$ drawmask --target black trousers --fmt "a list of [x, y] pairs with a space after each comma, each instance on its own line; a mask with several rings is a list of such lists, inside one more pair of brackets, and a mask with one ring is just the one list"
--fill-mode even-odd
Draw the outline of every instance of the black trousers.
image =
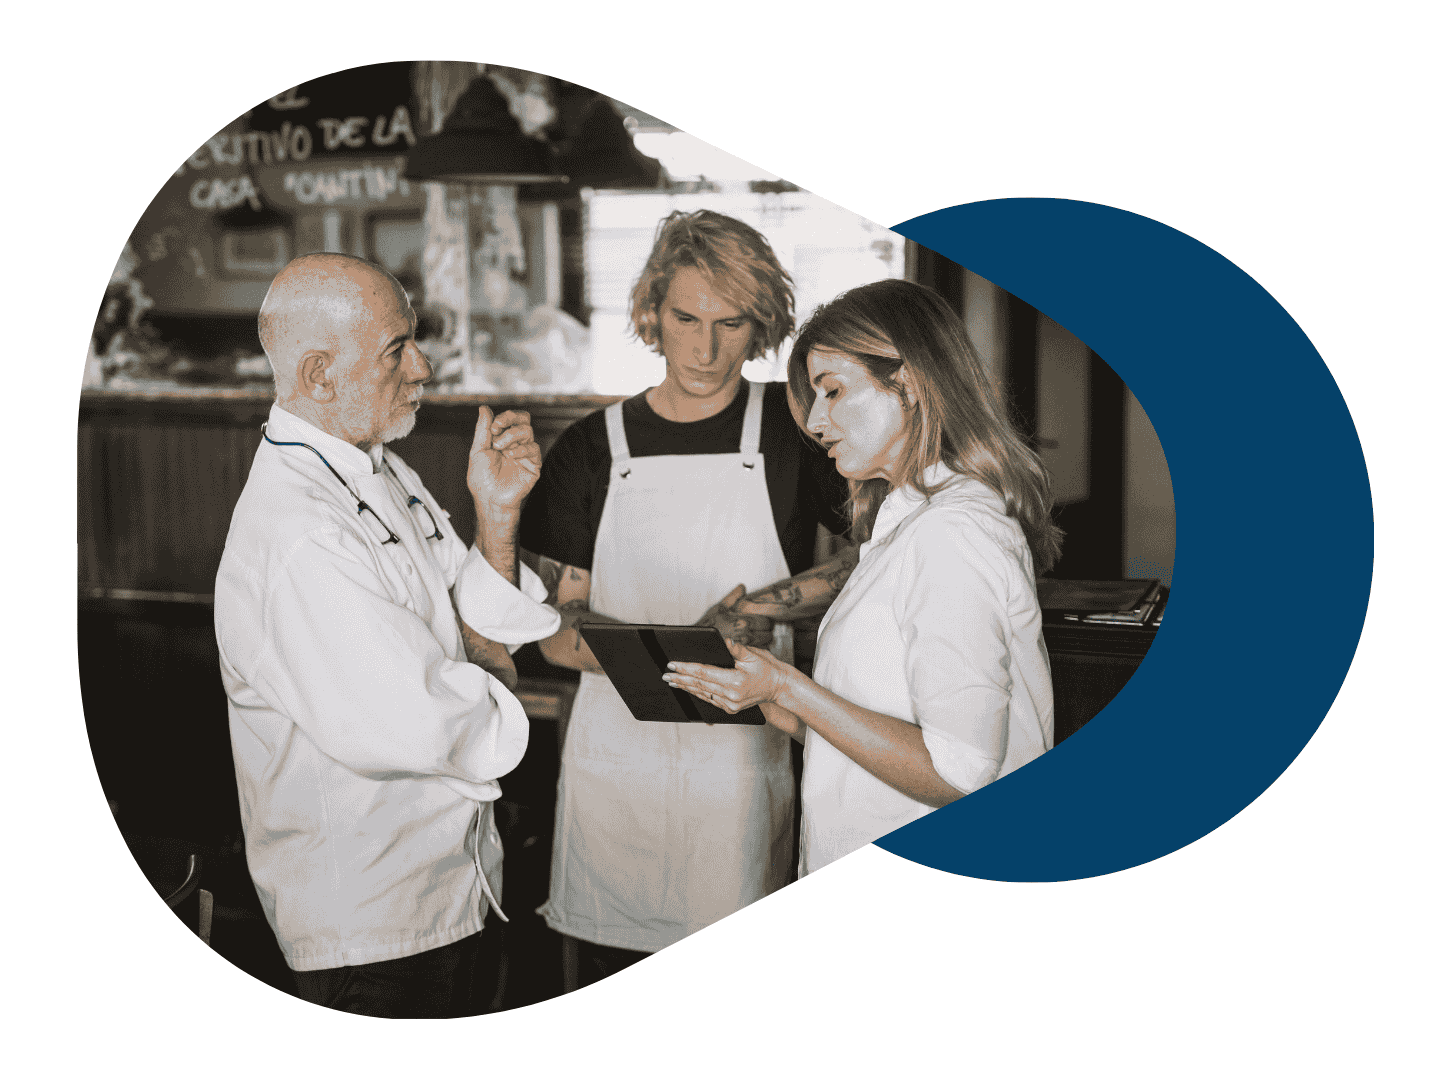
[[577, 942], [578, 978], [578, 988], [591, 985], [620, 971], [647, 957], [650, 953], [601, 945], [580, 939], [572, 939]]
[[472, 993], [481, 936], [478, 932], [449, 945], [402, 958], [361, 965], [311, 971], [293, 971], [299, 997], [322, 1006], [354, 1014], [391, 1018], [446, 1018], [473, 1015]]

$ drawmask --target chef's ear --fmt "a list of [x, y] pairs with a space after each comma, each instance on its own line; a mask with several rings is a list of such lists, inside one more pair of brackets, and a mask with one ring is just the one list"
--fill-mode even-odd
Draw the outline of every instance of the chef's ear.
[[332, 373], [332, 358], [329, 353], [321, 350], [309, 350], [301, 357], [297, 370], [297, 389], [300, 394], [316, 402], [327, 403], [334, 399], [336, 390]]

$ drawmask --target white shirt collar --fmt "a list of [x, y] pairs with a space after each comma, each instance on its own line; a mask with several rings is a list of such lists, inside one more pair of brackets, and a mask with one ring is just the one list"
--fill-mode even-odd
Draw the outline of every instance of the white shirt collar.
[[[916, 488], [908, 484], [892, 490], [885, 498], [878, 512], [871, 534], [870, 542], [874, 543], [883, 539], [914, 511], [926, 501], [926, 497]], [[959, 475], [939, 461], [923, 471], [923, 482], [931, 487]]]
[[268, 419], [266, 433], [270, 439], [280, 442], [303, 442], [315, 448], [331, 466], [344, 476], [355, 477], [369, 476], [379, 471], [383, 446], [377, 444], [367, 452], [318, 428], [275, 403], [271, 408]]

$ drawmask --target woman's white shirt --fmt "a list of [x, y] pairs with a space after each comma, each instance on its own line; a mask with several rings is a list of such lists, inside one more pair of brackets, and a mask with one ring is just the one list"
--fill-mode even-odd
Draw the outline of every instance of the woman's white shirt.
[[[968, 794], [1033, 760], [1053, 745], [1053, 697], [1030, 552], [1018, 521], [1006, 515], [1002, 499], [981, 482], [958, 476], [937, 464], [924, 477], [929, 486], [950, 477], [950, 483], [928, 501], [913, 487], [896, 489], [885, 499], [857, 566], [821, 626], [814, 680], [849, 702], [920, 726], [936, 772], [953, 787]], [[896, 791], [809, 730], [806, 737], [802, 790], [801, 873], [809, 873], [931, 812], [933, 808]]]

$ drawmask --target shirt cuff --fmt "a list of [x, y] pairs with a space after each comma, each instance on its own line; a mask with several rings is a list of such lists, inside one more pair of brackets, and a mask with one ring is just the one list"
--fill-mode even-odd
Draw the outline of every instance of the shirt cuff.
[[453, 596], [463, 620], [481, 636], [510, 647], [550, 637], [560, 628], [560, 615], [555, 609], [542, 603], [547, 594], [546, 587], [529, 567], [520, 564], [520, 588], [513, 586], [493, 568], [473, 544], [463, 563], [453, 588]]
[[998, 779], [1002, 762], [955, 736], [935, 728], [923, 727], [923, 741], [937, 775], [965, 796]]

